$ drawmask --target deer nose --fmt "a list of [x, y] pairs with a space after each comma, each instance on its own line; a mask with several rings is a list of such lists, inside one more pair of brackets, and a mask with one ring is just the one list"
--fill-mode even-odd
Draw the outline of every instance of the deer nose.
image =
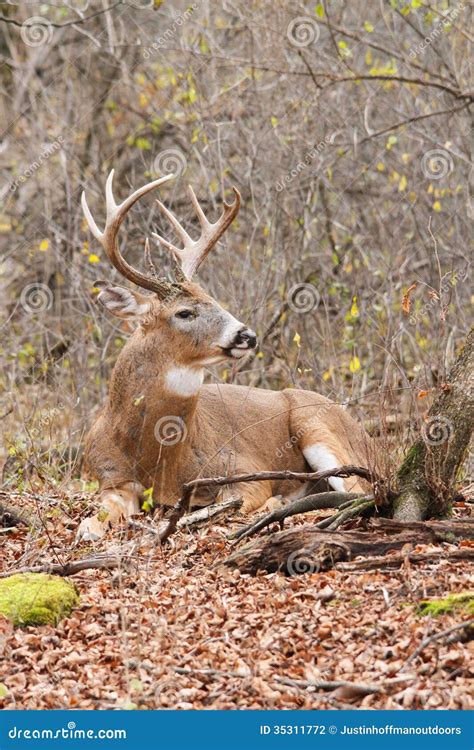
[[252, 330], [248, 328], [244, 328], [238, 332], [236, 336], [234, 341], [234, 345], [241, 348], [245, 348], [254, 349], [257, 344], [257, 338], [256, 333]]

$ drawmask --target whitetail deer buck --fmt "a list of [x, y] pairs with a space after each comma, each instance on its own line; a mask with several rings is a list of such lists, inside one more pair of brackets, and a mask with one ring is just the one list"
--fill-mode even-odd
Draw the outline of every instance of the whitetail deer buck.
[[[256, 334], [226, 311], [191, 278], [236, 216], [240, 207], [240, 193], [234, 188], [234, 203], [225, 207], [217, 222], [208, 222], [191, 187], [188, 192], [201, 228], [200, 238], [195, 242], [164, 204], [157, 202], [183, 244], [180, 249], [156, 234], [157, 239], [172, 252], [177, 262], [174, 281], [141, 273], [129, 265], [120, 252], [117, 235], [126, 214], [139, 198], [173, 177], [169, 174], [138, 189], [120, 205], [115, 204], [112, 188], [113, 170], [106, 183], [106, 227], [100, 232], [82, 195], [82, 207], [91, 232], [103, 247], [112, 264], [127, 279], [152, 294], [144, 295], [112, 283], [100, 282], [99, 301], [116, 317], [137, 320], [138, 326], [119, 355], [112, 374], [108, 398], [88, 436], [85, 453], [86, 472], [100, 481], [100, 513], [81, 522], [78, 536], [89, 540], [101, 537], [109, 525], [139, 512], [143, 491], [152, 487], [155, 503], [172, 506], [178, 500], [183, 483], [198, 477], [267, 470], [319, 471], [347, 464], [366, 465], [367, 437], [361, 428], [342, 408], [316, 393], [291, 388], [280, 392], [234, 385], [202, 384], [206, 366], [243, 357], [257, 345]], [[263, 481], [237, 485], [242, 495], [244, 512], [255, 511], [274, 495], [294, 493], [297, 485], [287, 481]], [[362, 480], [331, 477], [329, 484], [336, 490], [364, 491]], [[195, 504], [207, 504], [217, 498], [208, 491], [194, 498]]]

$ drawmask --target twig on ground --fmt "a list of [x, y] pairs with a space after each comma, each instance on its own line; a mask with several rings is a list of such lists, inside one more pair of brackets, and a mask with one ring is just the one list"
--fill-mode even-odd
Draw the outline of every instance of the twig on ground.
[[276, 676], [274, 681], [288, 686], [306, 689], [310, 687], [324, 691], [332, 691], [338, 688], [345, 687], [353, 689], [357, 691], [361, 694], [371, 694], [383, 692], [383, 688], [376, 685], [368, 685], [341, 680], [335, 681], [300, 680]]
[[418, 657], [425, 648], [433, 642], [451, 634], [453, 632], [468, 628], [474, 628], [474, 619], [471, 619], [434, 634], [424, 639], [413, 653], [407, 660], [404, 666], [399, 670], [402, 672]]

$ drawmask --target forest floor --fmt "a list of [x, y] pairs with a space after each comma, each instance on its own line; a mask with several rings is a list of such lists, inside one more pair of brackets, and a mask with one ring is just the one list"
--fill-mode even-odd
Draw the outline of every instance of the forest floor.
[[[465, 562], [442, 560], [415, 566], [408, 562], [399, 570], [357, 573], [338, 570], [287, 577], [278, 572], [251, 577], [218, 565], [234, 549], [226, 534], [244, 520], [237, 515], [196, 529], [177, 532], [163, 549], [150, 543], [150, 537], [128, 528], [115, 531], [98, 544], [73, 546], [77, 519], [71, 509], [78, 506], [60, 497], [24, 496], [20, 500], [44, 520], [41, 531], [19, 526], [0, 535], [3, 573], [51, 561], [64, 562], [136, 542], [133, 556], [118, 570], [86, 570], [71, 577], [80, 592], [80, 606], [57, 626], [15, 628], [5, 619], [0, 620], [0, 708], [35, 709], [161, 709], [302, 709], [327, 708], [414, 709], [467, 709], [473, 703], [474, 641], [434, 640], [409, 661], [424, 639], [469, 618], [463, 611], [432, 617], [417, 613], [420, 600], [473, 589], [472, 574]], [[346, 681], [351, 684], [327, 691], [304, 683], [315, 681]], [[287, 519], [286, 527], [313, 522], [315, 514]], [[456, 513], [469, 516], [471, 503], [457, 503]], [[435, 545], [420, 545], [417, 551], [433, 551]]]

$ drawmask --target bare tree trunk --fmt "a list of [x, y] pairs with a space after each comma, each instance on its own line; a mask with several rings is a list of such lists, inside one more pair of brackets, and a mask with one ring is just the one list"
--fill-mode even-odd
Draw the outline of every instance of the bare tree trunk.
[[399, 486], [400, 492], [394, 504], [394, 519], [408, 521], [419, 521], [428, 517], [446, 515], [453, 492], [453, 484], [468, 449], [472, 434], [474, 419], [474, 327], [468, 335], [464, 347], [455, 362], [448, 376], [447, 382], [431, 407], [427, 421], [422, 430], [422, 435], [410, 449], [398, 472]]

